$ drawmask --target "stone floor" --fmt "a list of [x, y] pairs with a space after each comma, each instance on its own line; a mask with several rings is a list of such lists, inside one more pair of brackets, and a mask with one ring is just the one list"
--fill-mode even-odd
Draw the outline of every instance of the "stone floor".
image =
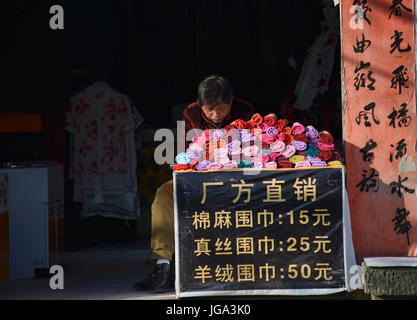
[[132, 289], [132, 285], [136, 282], [145, 277], [149, 269], [148, 260], [140, 259], [111, 260], [111, 257], [102, 254], [94, 256], [97, 259], [84, 259], [77, 261], [73, 260], [78, 257], [74, 257], [68, 261], [61, 264], [64, 271], [64, 290], [51, 290], [49, 284], [50, 277], [33, 279], [13, 280], [0, 284], [0, 300], [108, 300], [130, 300], [134, 299], [147, 300], [176, 299], [174, 292], [156, 295], [149, 292], [137, 292]]

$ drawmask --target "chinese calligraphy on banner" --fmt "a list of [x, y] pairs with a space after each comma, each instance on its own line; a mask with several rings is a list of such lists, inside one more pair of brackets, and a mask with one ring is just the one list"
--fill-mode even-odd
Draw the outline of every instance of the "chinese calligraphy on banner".
[[250, 291], [265, 294], [280, 294], [280, 290], [286, 294], [298, 294], [295, 290], [304, 289], [306, 295], [309, 289], [318, 290], [323, 289], [326, 293], [344, 291], [346, 287], [345, 264], [343, 194], [345, 190], [343, 168], [319, 168], [298, 170], [263, 170], [259, 175], [243, 175], [242, 170], [197, 173], [193, 172], [175, 172], [174, 177], [174, 189], [176, 220], [176, 250], [178, 266], [177, 273], [179, 296], [190, 294], [237, 292], [246, 294]]
[[344, 78], [344, 133], [347, 173], [347, 185], [350, 203], [353, 239], [357, 257], [408, 255], [410, 247], [417, 242], [417, 197], [416, 193], [417, 181], [417, 158], [416, 145], [417, 132], [415, 80], [414, 15], [414, 0], [348, 0], [341, 1], [342, 19], [342, 71]]

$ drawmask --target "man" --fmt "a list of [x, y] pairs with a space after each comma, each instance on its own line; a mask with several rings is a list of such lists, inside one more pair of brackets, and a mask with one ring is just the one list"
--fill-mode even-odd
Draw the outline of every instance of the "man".
[[[153, 262], [153, 272], [146, 278], [133, 286], [137, 290], [151, 290], [156, 293], [165, 292], [173, 288], [174, 280], [174, 267], [173, 260], [175, 240], [174, 239], [174, 213], [173, 190], [173, 181], [171, 180], [162, 185], [156, 192], [151, 210], [152, 216], [151, 257], [150, 257]], [[220, 76], [215, 75], [205, 78], [200, 84], [198, 90], [198, 100], [186, 108], [183, 113], [184, 117], [186, 132], [193, 129], [218, 129], [223, 128], [235, 120], [240, 119], [246, 121], [250, 120], [255, 111], [254, 107], [250, 103], [233, 96], [232, 88], [228, 80]]]

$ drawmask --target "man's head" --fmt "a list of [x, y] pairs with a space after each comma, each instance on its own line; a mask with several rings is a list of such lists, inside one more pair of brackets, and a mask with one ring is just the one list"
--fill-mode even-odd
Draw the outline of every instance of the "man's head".
[[230, 112], [233, 99], [233, 95], [232, 88], [228, 80], [220, 76], [213, 75], [204, 79], [200, 84], [198, 90], [198, 104], [207, 118], [214, 123], [219, 124], [223, 122]]

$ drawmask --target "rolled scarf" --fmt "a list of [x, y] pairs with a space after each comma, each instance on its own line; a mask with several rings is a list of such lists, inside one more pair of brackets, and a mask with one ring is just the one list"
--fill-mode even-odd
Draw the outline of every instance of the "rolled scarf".
[[262, 130], [258, 128], [255, 128], [251, 130], [252, 135], [257, 136], [255, 137], [260, 137], [262, 134]]
[[242, 154], [242, 149], [239, 147], [232, 149], [229, 150], [229, 155], [231, 156], [238, 155]]
[[319, 150], [323, 150], [330, 151], [334, 150], [334, 144], [322, 143], [319, 142], [318, 147]]
[[199, 159], [191, 159], [190, 164], [189, 162], [189, 167], [194, 170], [199, 163], [200, 162]]
[[315, 147], [318, 148], [319, 142], [320, 141], [316, 138], [310, 138], [309, 143], [310, 144]]
[[309, 139], [307, 135], [303, 133], [295, 135], [294, 136], [294, 140], [299, 141], [306, 143], [308, 143]]
[[289, 160], [292, 164], [295, 164], [301, 161], [305, 161], [305, 157], [304, 156], [294, 155], [290, 157]]
[[265, 165], [261, 162], [253, 162], [252, 164], [252, 168], [263, 168], [264, 166]]
[[188, 165], [182, 164], [177, 164], [173, 167], [173, 171], [177, 171], [188, 170], [192, 168]]
[[292, 168], [292, 163], [288, 160], [281, 160], [279, 161], [278, 162], [278, 167], [281, 168]]
[[311, 163], [315, 161], [322, 161], [317, 157], [307, 156], [305, 160], [310, 162]]
[[202, 147], [200, 144], [196, 143], [191, 143], [188, 147], [188, 149], [192, 150], [201, 154], [205, 151], [204, 150], [205, 143]]
[[281, 154], [281, 155], [277, 157], [277, 161], [289, 161], [288, 158], [287, 158]]
[[205, 159], [208, 160], [213, 160], [214, 158], [214, 150], [210, 151], [211, 152], [207, 151], [206, 151], [205, 155]]
[[312, 126], [307, 126], [306, 130], [306, 134], [310, 139], [315, 138], [319, 137], [318, 136], [318, 131]]
[[197, 137], [193, 137], [192, 142], [192, 144], [196, 144], [198, 145], [202, 148], [204, 148], [206, 144], [206, 140], [205, 135], [203, 136]]
[[285, 143], [282, 141], [276, 141], [270, 145], [270, 147], [272, 151], [273, 152], [280, 153], [284, 151], [285, 147]]
[[319, 160], [321, 161], [316, 161], [310, 162], [312, 167], [326, 167], [327, 165], [325, 161], [323, 161]]
[[219, 148], [215, 150], [214, 151], [214, 155], [215, 157], [228, 156], [228, 149], [224, 148]]
[[310, 144], [309, 143], [305, 151], [308, 155], [308, 156], [313, 157], [317, 157], [318, 153], [318, 148]]
[[218, 144], [217, 141], [212, 140], [210, 141], [206, 144], [206, 152], [212, 152], [216, 149], [218, 148]]
[[227, 144], [227, 148], [230, 150], [232, 149], [239, 148], [241, 146], [241, 142], [238, 140], [235, 140], [231, 141], [231, 142]]
[[293, 135], [295, 135], [303, 133], [305, 131], [305, 127], [301, 124], [297, 122], [295, 122], [292, 126], [292, 131]]
[[270, 127], [266, 130], [266, 134], [272, 137], [273, 137], [280, 132], [274, 127]]
[[334, 166], [338, 166], [343, 165], [342, 162], [338, 161], [329, 161], [327, 164], [327, 166], [331, 167]]
[[232, 160], [228, 162], [223, 164], [223, 169], [231, 169], [238, 168], [238, 163], [236, 161]]
[[333, 138], [331, 134], [329, 132], [325, 131], [321, 131], [318, 135], [319, 142], [321, 143], [328, 144], [332, 144], [333, 142]]
[[286, 127], [284, 128], [283, 128], [282, 132], [286, 135], [292, 135], [292, 128], [290, 127]]
[[191, 159], [186, 153], [181, 153], [176, 156], [175, 161], [177, 164], [181, 164], [188, 165], [190, 163]]
[[273, 168], [273, 169], [277, 168], [277, 163], [275, 162], [269, 162], [267, 163], [266, 163], [262, 166], [265, 168]]
[[286, 145], [291, 145], [293, 143], [294, 137], [293, 135], [287, 135], [286, 133], [285, 137], [284, 142]]
[[263, 133], [265, 133], [269, 127], [268, 127], [266, 123], [260, 123], [262, 124], [258, 125], [258, 128], [262, 130]]
[[306, 150], [307, 146], [307, 144], [305, 142], [294, 140], [292, 144], [293, 147], [297, 150]]
[[250, 130], [246, 129], [238, 129], [238, 134], [239, 132], [240, 137], [245, 136], [249, 134], [250, 134]]
[[191, 149], [187, 149], [186, 154], [187, 155], [188, 155], [190, 159], [200, 159], [202, 155], [202, 151], [201, 153]]
[[263, 149], [260, 149], [259, 152], [261, 154], [269, 155], [273, 153], [272, 152], [271, 148], [267, 148]]
[[220, 140], [224, 135], [224, 134], [223, 130], [221, 130], [217, 129], [219, 130], [214, 130], [212, 133], [212, 139], [215, 140]]
[[214, 157], [214, 162], [220, 164], [224, 165], [222, 164], [229, 162], [230, 160], [228, 156], [221, 156], [217, 157]]
[[266, 149], [270, 148], [270, 144], [266, 143], [267, 142], [262, 142], [262, 146], [261, 147], [262, 149]]
[[255, 138], [257, 137], [251, 134], [247, 134], [249, 135], [245, 135], [241, 137], [241, 141], [244, 143], [245, 142], [256, 141], [257, 138]]
[[218, 140], [217, 141], [217, 146], [218, 148], [222, 148], [226, 149], [227, 147], [227, 142], [222, 139]]
[[199, 171], [207, 171], [207, 170], [211, 164], [211, 162], [207, 160], [205, 160], [201, 161], [196, 167], [196, 170]]
[[274, 152], [270, 155], [269, 156], [271, 163], [272, 161], [277, 162], [279, 157], [281, 156], [281, 153], [279, 152]]
[[304, 156], [305, 158], [308, 154], [304, 151], [298, 151], [297, 150], [296, 155]]
[[263, 154], [259, 154], [259, 153], [255, 155], [253, 161], [259, 163], [266, 163], [271, 161], [271, 159], [269, 155]]
[[245, 147], [242, 151], [243, 154], [248, 157], [252, 157], [256, 154], [258, 153], [259, 149], [259, 147], [257, 146], [248, 146], [250, 147]]
[[214, 171], [221, 170], [223, 167], [223, 165], [219, 163], [212, 163], [208, 166], [207, 170], [210, 171]]
[[287, 145], [282, 153], [283, 156], [287, 158], [289, 158], [293, 155], [295, 154], [296, 150], [293, 145]]
[[219, 148], [214, 151], [214, 160], [216, 163], [220, 163], [222, 164], [229, 161], [229, 153], [228, 149], [224, 148]]
[[203, 135], [201, 135], [205, 137], [205, 140], [206, 142], [212, 140], [212, 135], [210, 131], [211, 130], [206, 130], [208, 129], [204, 130]]
[[241, 160], [240, 162], [239, 160], [238, 167], [239, 168], [251, 168], [252, 166], [252, 162], [250, 161], [245, 160]]
[[274, 143], [275, 140], [274, 136], [273, 136], [266, 134], [262, 134], [261, 138], [262, 140], [262, 142], [264, 142], [268, 144], [270, 144]]
[[328, 150], [319, 150], [319, 152], [317, 156], [317, 157], [323, 161], [329, 161], [327, 160], [331, 159], [332, 155], [332, 151]]
[[311, 166], [310, 162], [306, 161], [300, 161], [295, 164], [295, 168], [307, 168], [311, 167]]
[[285, 134], [281, 132], [279, 133], [274, 136], [274, 140], [279, 141], [283, 141], [281, 142], [285, 141]]

